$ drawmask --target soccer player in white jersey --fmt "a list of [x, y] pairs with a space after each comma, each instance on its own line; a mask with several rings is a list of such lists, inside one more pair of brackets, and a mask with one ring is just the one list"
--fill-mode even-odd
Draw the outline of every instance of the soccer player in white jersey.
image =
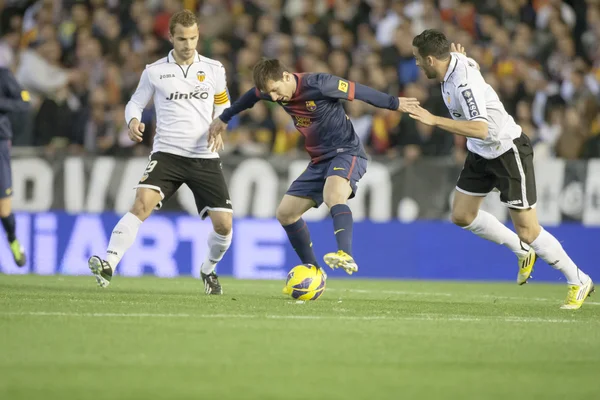
[[209, 126], [212, 120], [220, 115], [230, 104], [226, 83], [225, 69], [221, 63], [198, 54], [196, 50], [199, 35], [197, 17], [191, 12], [186, 10], [174, 14], [170, 21], [170, 40], [174, 46], [167, 56], [146, 67], [142, 74], [138, 87], [126, 106], [125, 117], [129, 127], [129, 135], [132, 141], [141, 142], [144, 134], [149, 134], [141, 120], [142, 111], [153, 97], [157, 115], [157, 128], [150, 160], [137, 186], [135, 201], [129, 212], [123, 216], [113, 230], [105, 257], [93, 256], [89, 259], [89, 267], [101, 288], [108, 285], [119, 262], [136, 237], [139, 227], [154, 209], [159, 209], [185, 182], [192, 191], [201, 218], [210, 217], [214, 229], [208, 237], [208, 253], [201, 267], [201, 274], [206, 294], [222, 294], [223, 290], [215, 273], [215, 267], [231, 244], [232, 234], [232, 206], [217, 151], [221, 149], [224, 143], [219, 139], [209, 145], [207, 141]]
[[[506, 111], [494, 89], [486, 83], [475, 61], [467, 57], [462, 46], [450, 44], [443, 33], [435, 30], [426, 30], [413, 39], [413, 52], [417, 64], [429, 79], [440, 81], [443, 99], [453, 119], [435, 116], [417, 105], [409, 112], [411, 117], [427, 125], [439, 127], [455, 134], [467, 137], [468, 155], [457, 183], [452, 209], [452, 222], [483, 238], [506, 246], [516, 254], [519, 260], [518, 284], [525, 284], [530, 277], [537, 255], [550, 265], [564, 274], [569, 285], [568, 294], [562, 309], [578, 309], [594, 289], [592, 279], [577, 267], [565, 251], [558, 240], [539, 225], [535, 207], [537, 198], [533, 160], [533, 150], [529, 139]], [[492, 215], [480, 209], [483, 198], [495, 188], [499, 190], [501, 201], [508, 206], [517, 234], [513, 232]]]

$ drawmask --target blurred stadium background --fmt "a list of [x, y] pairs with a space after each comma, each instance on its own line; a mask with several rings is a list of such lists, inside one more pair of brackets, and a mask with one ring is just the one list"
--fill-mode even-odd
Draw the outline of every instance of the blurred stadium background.
[[[497, 91], [505, 106], [535, 143], [540, 221], [559, 237], [576, 262], [593, 276], [600, 275], [595, 249], [600, 237], [600, 1], [596, 0], [404, 0], [203, 0], [88, 0], [0, 0], [0, 65], [11, 67], [20, 83], [33, 94], [32, 112], [11, 115], [14, 130], [13, 151], [14, 208], [18, 211], [18, 235], [31, 257], [25, 269], [15, 267], [7, 247], [0, 242], [0, 271], [5, 273], [88, 274], [86, 257], [104, 251], [112, 226], [131, 205], [134, 186], [143, 170], [151, 147], [151, 134], [139, 145], [128, 140], [123, 108], [134, 91], [143, 67], [168, 53], [168, 18], [183, 7], [196, 11], [201, 21], [199, 53], [221, 61], [227, 69], [228, 85], [233, 101], [251, 86], [251, 67], [263, 56], [279, 58], [298, 72], [326, 72], [352, 79], [391, 94], [416, 97], [437, 115], [447, 115], [438, 86], [419, 73], [412, 55], [411, 39], [425, 28], [439, 28], [453, 41], [464, 45], [469, 55], [478, 61], [486, 79]], [[397, 113], [376, 109], [357, 101], [347, 104], [347, 112], [373, 160], [352, 206], [356, 221], [355, 252], [361, 268], [359, 277], [450, 279], [513, 280], [516, 272], [514, 256], [505, 249], [488, 243], [448, 223], [451, 195], [465, 156], [465, 141], [446, 132], [427, 127]], [[231, 122], [223, 159], [236, 216], [233, 247], [219, 266], [219, 274], [247, 278], [281, 278], [297, 260], [274, 216], [276, 205], [289, 183], [303, 170], [308, 160], [302, 149], [302, 139], [283, 110], [264, 101]], [[192, 195], [184, 190], [143, 225], [137, 241], [123, 260], [118, 272], [125, 275], [153, 274], [159, 276], [198, 275], [209, 225], [195, 217]], [[327, 210], [319, 209], [308, 214], [316, 249], [321, 255], [335, 247]], [[506, 222], [507, 212], [492, 193], [484, 207]], [[559, 281], [560, 276], [547, 266], [538, 266], [537, 280]], [[142, 116], [149, 132], [153, 132], [155, 114], [151, 105]]]

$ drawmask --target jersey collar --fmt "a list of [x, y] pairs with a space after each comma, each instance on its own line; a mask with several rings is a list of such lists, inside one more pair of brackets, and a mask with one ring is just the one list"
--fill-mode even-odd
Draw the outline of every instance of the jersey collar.
[[446, 83], [456, 68], [457, 67], [458, 59], [458, 58], [451, 53], [450, 55], [451, 59], [446, 74], [442, 83]]
[[[170, 63], [176, 63], [173, 53], [174, 50], [172, 50], [168, 53], [167, 58], [167, 62]], [[194, 59], [193, 63], [201, 62], [199, 53], [195, 50], [194, 51]]]
[[293, 73], [294, 78], [295, 76], [296, 82], [297, 84], [296, 89], [292, 96], [292, 98], [293, 98], [297, 97], [300, 92], [300, 87], [302, 80], [302, 75], [304, 74]]

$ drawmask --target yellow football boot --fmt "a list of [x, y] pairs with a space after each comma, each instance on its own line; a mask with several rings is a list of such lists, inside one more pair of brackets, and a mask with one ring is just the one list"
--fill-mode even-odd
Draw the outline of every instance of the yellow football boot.
[[334, 253], [329, 253], [324, 256], [324, 261], [330, 268], [334, 269], [338, 268], [342, 268], [350, 275], [358, 271], [358, 266], [354, 260], [350, 255], [343, 251], [341, 250]]
[[26, 257], [24, 249], [21, 245], [18, 240], [14, 240], [14, 241], [10, 243], [10, 249], [13, 256], [15, 262], [17, 266], [22, 267], [25, 265], [26, 261]]
[[537, 256], [533, 248], [530, 248], [528, 252], [523, 256], [518, 258], [519, 270], [517, 278], [517, 284], [521, 285], [525, 284], [531, 276], [532, 270], [533, 272], [533, 267], [537, 259]]
[[561, 309], [575, 310], [580, 308], [584, 302], [591, 294], [595, 290], [593, 281], [590, 277], [585, 284], [579, 285], [569, 285], [568, 294], [564, 304], [561, 307]]

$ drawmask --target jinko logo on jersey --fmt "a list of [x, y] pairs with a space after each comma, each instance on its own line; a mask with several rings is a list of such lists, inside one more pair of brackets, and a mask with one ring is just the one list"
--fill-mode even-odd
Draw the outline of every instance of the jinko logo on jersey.
[[193, 91], [195, 92], [184, 93], [174, 92], [176, 93], [172, 93], [165, 99], [168, 100], [173, 101], [182, 100], [203, 99], [207, 99], [209, 96], [208, 92], [207, 92]]

